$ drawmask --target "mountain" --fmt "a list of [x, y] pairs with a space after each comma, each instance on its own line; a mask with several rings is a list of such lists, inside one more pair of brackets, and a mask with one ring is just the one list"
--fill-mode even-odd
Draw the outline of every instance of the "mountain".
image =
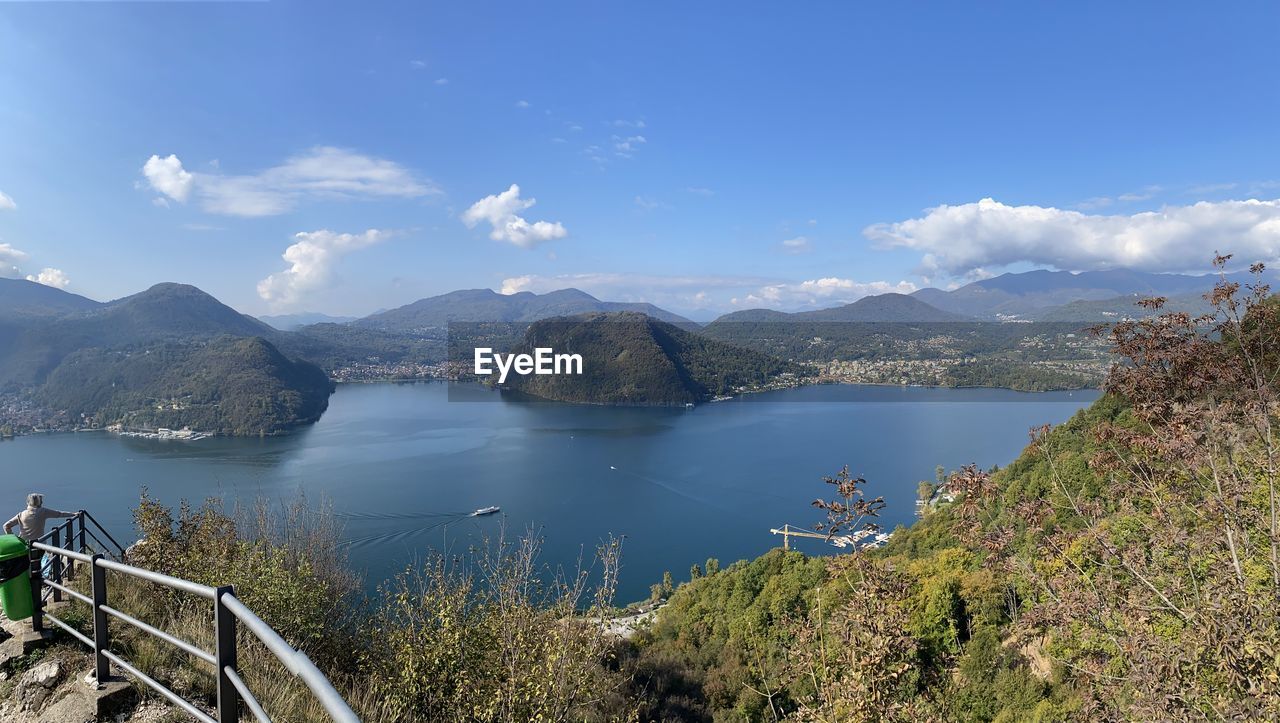
[[1163, 307], [1158, 310], [1146, 308], [1139, 305], [1140, 300], [1149, 296], [1144, 294], [1135, 294], [1100, 300], [1081, 300], [1032, 312], [1028, 316], [1035, 321], [1044, 322], [1102, 322], [1151, 317], [1164, 312], [1185, 312], [1195, 316], [1211, 313], [1213, 308], [1200, 292], [1168, 297]]
[[139, 351], [92, 348], [73, 352], [52, 372], [37, 397], [52, 409], [65, 410], [71, 418], [93, 417], [100, 425], [119, 424], [132, 428], [191, 427], [200, 431], [234, 435], [263, 435], [280, 433], [295, 425], [316, 421], [327, 407], [332, 385], [325, 373], [313, 364], [288, 359], [265, 339], [222, 336], [206, 342], [169, 342]]
[[[42, 314], [4, 315], [0, 320], [0, 370], [0, 391], [7, 386], [28, 387], [39, 384], [66, 356], [79, 349], [135, 347], [166, 341], [190, 341], [226, 335], [271, 337], [280, 333], [265, 324], [234, 310], [193, 286], [165, 282], [140, 293], [110, 302], [67, 313], [58, 313], [56, 305], [45, 306]], [[48, 297], [56, 302], [67, 303], [62, 297]]]
[[[1147, 296], [1183, 297], [1200, 295], [1210, 290], [1219, 279], [1217, 275], [1194, 275], [1151, 273], [1123, 269], [1119, 270], [1077, 272], [1037, 270], [1019, 273], [1009, 273], [971, 283], [951, 291], [929, 288], [912, 293], [912, 297], [929, 304], [982, 319], [1016, 318], [1021, 319], [1043, 318], [1047, 309], [1081, 301], [1108, 301], [1124, 297]], [[1230, 275], [1231, 280], [1245, 281], [1250, 279], [1247, 274]], [[1084, 310], [1078, 307], [1063, 314], [1069, 316]]]
[[333, 354], [334, 345], [310, 337], [282, 332], [228, 307], [194, 286], [165, 283], [121, 299], [103, 304], [53, 289], [48, 292], [7, 283], [0, 287], [11, 304], [0, 313], [0, 392], [25, 396], [55, 415], [64, 411], [73, 426], [88, 418], [102, 424], [121, 422], [131, 426], [191, 426], [201, 431], [234, 434], [273, 434], [293, 425], [314, 421], [325, 408], [331, 388], [326, 373], [312, 363], [289, 358], [275, 343]]
[[99, 302], [46, 285], [22, 279], [12, 279], [0, 278], [0, 315], [26, 315], [53, 316], [80, 311], [87, 311], [102, 306]]
[[195, 286], [173, 283], [161, 283], [139, 293], [110, 302], [91, 313], [69, 317], [67, 321], [96, 329], [98, 336], [115, 341], [126, 339], [134, 341], [167, 338], [209, 337], [224, 334], [239, 336], [269, 336], [276, 330], [261, 321], [236, 311]]
[[305, 326], [326, 323], [340, 324], [354, 321], [359, 317], [335, 316], [312, 312], [303, 312], [294, 314], [258, 316], [257, 319], [280, 331], [294, 331]]
[[580, 354], [583, 360], [581, 374], [509, 375], [504, 387], [537, 398], [579, 403], [625, 405], [669, 406], [708, 401], [714, 396], [766, 385], [785, 376], [793, 378], [803, 373], [798, 367], [765, 355], [689, 332], [672, 324], [633, 312], [598, 313], [536, 321], [527, 328], [523, 342], [512, 349], [512, 353], [529, 353], [536, 348], [552, 348], [556, 354]]
[[765, 309], [755, 309], [729, 313], [716, 319], [713, 324], [733, 322], [898, 322], [931, 323], [973, 321], [965, 316], [940, 309], [918, 298], [896, 293], [887, 293], [882, 295], [868, 296], [849, 304], [833, 308], [802, 312], [788, 313]]
[[579, 290], [570, 288], [541, 294], [522, 292], [514, 294], [500, 294], [490, 289], [461, 290], [423, 299], [401, 307], [366, 317], [353, 323], [358, 326], [404, 333], [416, 333], [424, 330], [445, 328], [450, 322], [531, 322], [548, 318], [596, 312], [638, 312], [653, 318], [691, 328], [698, 328], [693, 321], [646, 303], [605, 302]]

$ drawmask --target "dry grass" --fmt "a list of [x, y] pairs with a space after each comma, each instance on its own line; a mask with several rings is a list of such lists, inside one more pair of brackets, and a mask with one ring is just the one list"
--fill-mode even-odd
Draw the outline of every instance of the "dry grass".
[[[459, 558], [434, 557], [411, 569], [369, 601], [347, 563], [331, 511], [313, 511], [301, 499], [280, 506], [258, 502], [225, 515], [217, 502], [170, 511], [144, 496], [135, 516], [147, 540], [133, 551], [130, 564], [212, 586], [232, 583], [238, 597], [295, 647], [310, 656], [365, 723], [422, 720], [612, 720], [631, 717], [622, 692], [625, 680], [611, 663], [614, 641], [596, 621], [611, 612], [620, 549], [615, 541], [602, 546], [594, 576], [586, 569], [551, 575], [537, 563], [538, 541], [531, 534], [512, 542], [503, 540]], [[109, 605], [209, 652], [214, 648], [213, 605], [207, 600], [108, 570]], [[109, 618], [112, 651], [193, 704], [212, 711], [217, 686], [213, 666], [116, 618]], [[313, 693], [243, 626], [237, 641], [240, 674], [274, 720], [329, 722]], [[64, 615], [87, 634], [93, 629], [88, 606], [77, 604]], [[145, 683], [134, 682], [142, 700], [160, 699]], [[81, 572], [72, 585], [86, 589], [89, 577]]]

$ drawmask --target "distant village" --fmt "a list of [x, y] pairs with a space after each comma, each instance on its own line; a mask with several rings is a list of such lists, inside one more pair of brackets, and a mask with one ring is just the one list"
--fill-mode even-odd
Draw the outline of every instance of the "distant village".
[[[64, 410], [51, 410], [41, 406], [27, 396], [14, 394], [0, 396], [0, 439], [33, 434], [101, 430], [127, 437], [166, 440], [196, 441], [214, 436], [210, 433], [203, 432], [184, 427], [180, 429], [161, 428], [153, 429], [140, 429], [130, 428], [118, 423], [104, 425], [92, 415], [82, 414], [75, 418]], [[157, 408], [182, 409], [186, 406], [175, 402], [166, 402]]]
[[373, 361], [363, 363], [351, 364], [331, 370], [329, 378], [338, 383], [381, 381], [416, 380], [457, 380], [465, 371], [465, 365], [458, 362], [423, 363], [409, 362], [386, 363]]
[[72, 431], [86, 424], [85, 420], [72, 420], [66, 412], [55, 412], [42, 407], [26, 396], [15, 394], [0, 395], [0, 438], [11, 438], [15, 436], [35, 433], [55, 431]]

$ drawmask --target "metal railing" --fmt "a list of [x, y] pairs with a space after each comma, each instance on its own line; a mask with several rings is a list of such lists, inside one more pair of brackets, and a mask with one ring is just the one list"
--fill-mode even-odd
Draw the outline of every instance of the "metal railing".
[[[202, 723], [237, 723], [241, 702], [261, 723], [271, 723], [268, 715], [239, 674], [237, 659], [237, 631], [241, 625], [271, 651], [287, 670], [302, 681], [333, 720], [342, 723], [360, 723], [354, 713], [326, 677], [307, 656], [291, 646], [235, 596], [233, 586], [211, 587], [128, 565], [87, 545], [87, 537], [103, 543], [86, 525], [87, 520], [114, 545], [114, 557], [123, 558], [125, 550], [86, 512], [81, 512], [31, 544], [32, 567], [33, 631], [43, 631], [45, 618], [95, 651], [94, 675], [98, 681], [108, 680], [112, 664], [135, 678]], [[211, 600], [215, 648], [212, 653], [109, 606], [106, 571], [110, 571]], [[212, 666], [217, 676], [216, 718], [209, 715], [110, 650], [109, 618], [113, 618], [167, 643]], [[63, 595], [93, 607], [93, 634], [91, 638], [44, 609], [45, 588], [57, 603]], [[86, 595], [63, 584], [74, 576], [77, 562], [87, 566], [91, 575], [91, 595]], [[50, 556], [47, 580], [41, 562], [42, 552]], [[79, 522], [78, 536], [74, 523]]]

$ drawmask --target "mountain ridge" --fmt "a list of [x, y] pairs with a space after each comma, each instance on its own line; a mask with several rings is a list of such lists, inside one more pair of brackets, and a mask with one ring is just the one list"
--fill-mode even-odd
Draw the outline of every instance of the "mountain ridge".
[[351, 324], [387, 330], [406, 332], [445, 327], [452, 322], [535, 322], [543, 319], [584, 313], [629, 311], [640, 312], [665, 322], [698, 327], [691, 320], [645, 302], [617, 302], [603, 301], [581, 290], [569, 288], [538, 294], [526, 291], [503, 295], [489, 288], [458, 290], [418, 300], [409, 304], [359, 319]]
[[[927, 288], [916, 291], [911, 295], [922, 301], [985, 320], [1054, 318], [1073, 315], [1086, 307], [1080, 307], [1057, 314], [1049, 313], [1049, 309], [1079, 302], [1101, 302], [1134, 296], [1190, 297], [1208, 292], [1220, 278], [1217, 274], [1194, 275], [1145, 272], [1129, 269], [1077, 272], [1040, 270], [1007, 273], [970, 283], [953, 290]], [[1227, 274], [1228, 280], [1239, 282], [1253, 281], [1247, 272]], [[1108, 317], [1098, 316], [1091, 319], [1102, 321]]]
[[800, 312], [785, 312], [768, 309], [754, 309], [728, 313], [716, 319], [711, 324], [739, 322], [778, 322], [793, 321], [816, 322], [932, 322], [973, 321], [973, 318], [943, 310], [912, 296], [892, 292], [886, 294], [866, 296], [851, 303], [836, 307]]

